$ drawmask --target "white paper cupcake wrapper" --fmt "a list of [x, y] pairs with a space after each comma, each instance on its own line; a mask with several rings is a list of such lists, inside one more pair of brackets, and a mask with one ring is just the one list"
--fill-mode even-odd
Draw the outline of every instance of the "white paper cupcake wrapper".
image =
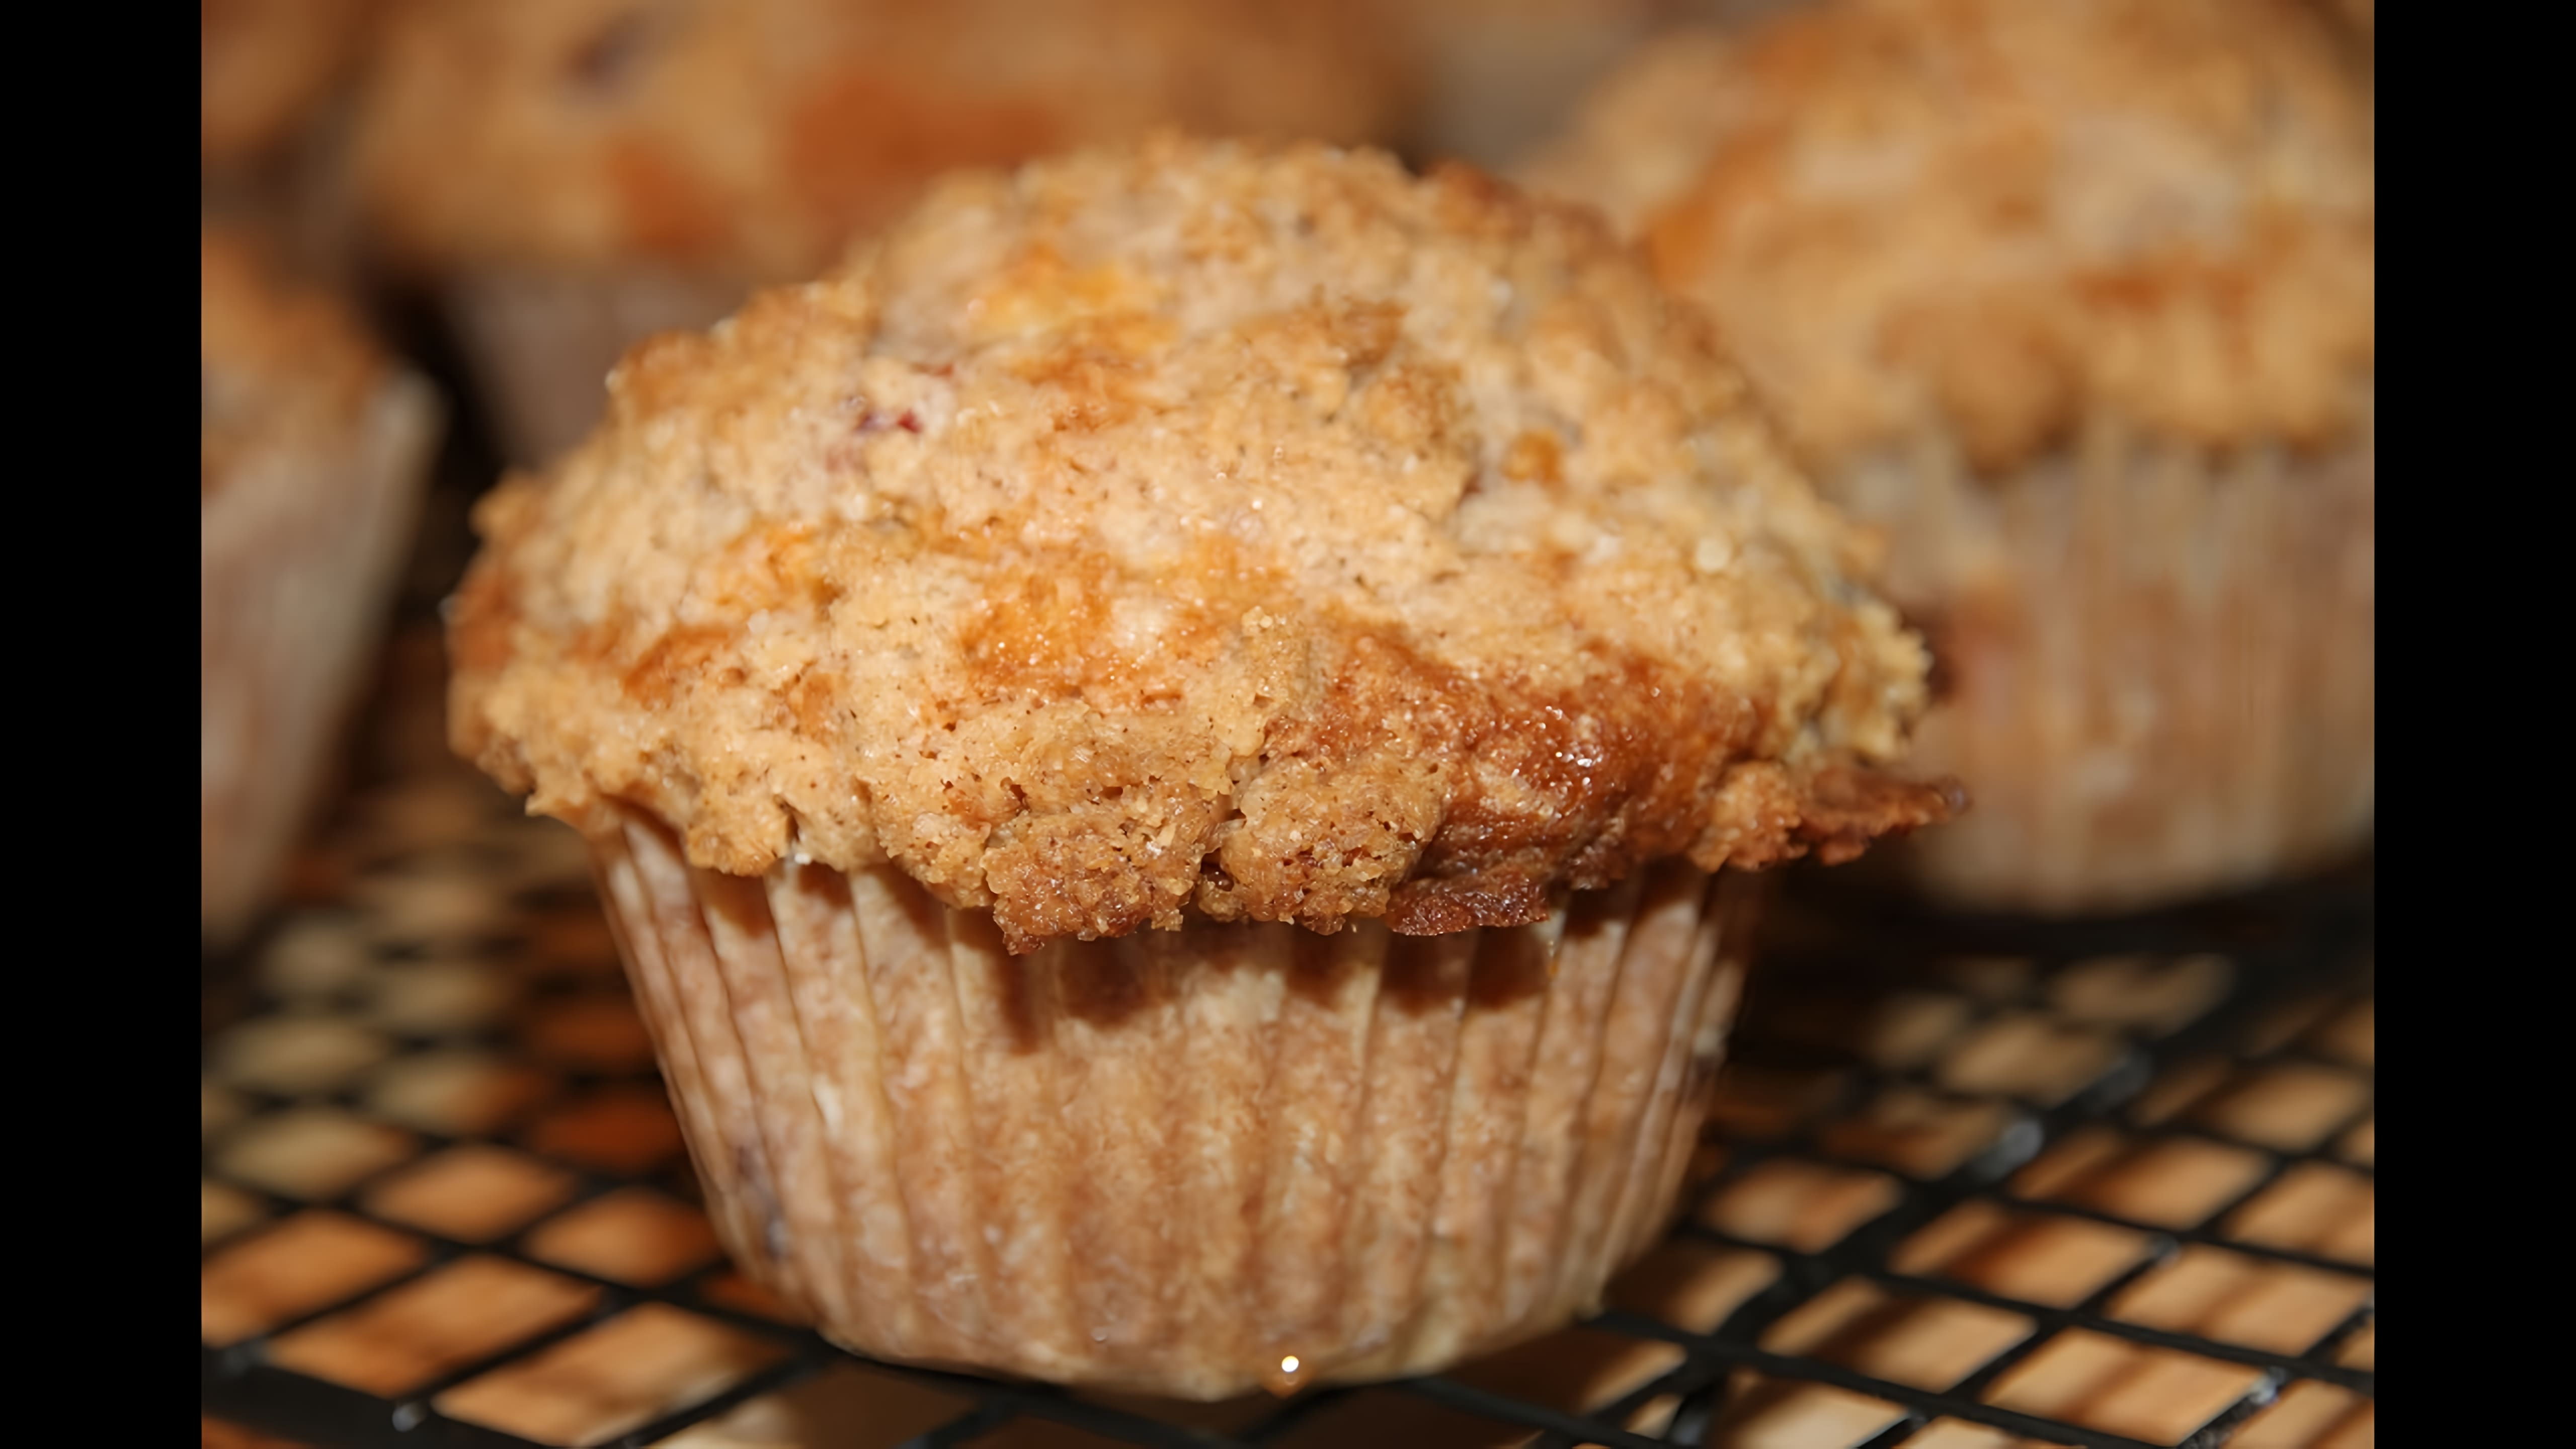
[[2304, 459], [2272, 446], [2220, 458], [2100, 427], [2077, 448], [2006, 480], [1974, 480], [1931, 448], [1915, 459], [1882, 460], [1837, 479], [1838, 499], [1891, 534], [1891, 595], [1935, 621], [1954, 690], [1919, 731], [1912, 767], [1958, 775], [1974, 800], [1967, 815], [1886, 852], [1935, 895], [1965, 904], [2058, 912], [2139, 907], [2246, 885], [2322, 864], [2366, 841], [2373, 824], [2375, 777], [2375, 449], [2367, 401], [2358, 440], [2331, 454]]
[[1545, 924], [1413, 939], [1368, 922], [1329, 938], [1283, 925], [1203, 926], [1008, 956], [986, 915], [947, 910], [899, 871], [783, 866], [758, 879], [691, 870], [666, 828], [634, 814], [592, 844], [602, 890], [723, 1239], [746, 1269], [810, 1311], [828, 1336], [870, 1355], [1190, 1397], [1417, 1373], [1553, 1328], [1594, 1305], [1606, 1280], [1662, 1229], [1694, 1142], [1740, 980], [1739, 949], [1756, 892], [1746, 877], [1663, 867], [1608, 891], [1579, 894]]

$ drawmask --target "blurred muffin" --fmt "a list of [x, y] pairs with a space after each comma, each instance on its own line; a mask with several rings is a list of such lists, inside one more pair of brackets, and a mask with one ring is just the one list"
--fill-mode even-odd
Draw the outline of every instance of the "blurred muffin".
[[246, 164], [278, 151], [347, 77], [358, 56], [373, 0], [201, 0], [201, 144], [203, 163], [211, 169]]
[[343, 279], [352, 260], [353, 220], [347, 194], [345, 105], [380, 4], [378, 0], [201, 0], [201, 205], [234, 233], [259, 232], [264, 244], [292, 258], [301, 274]]
[[1276, 5], [1257, 0], [745, 0], [440, 0], [407, 5], [391, 26], [366, 108], [360, 182], [381, 244], [396, 263], [439, 281], [517, 461], [540, 462], [577, 440], [600, 416], [602, 378], [626, 346], [658, 329], [707, 326], [739, 303], [750, 284], [812, 277], [855, 235], [882, 223], [941, 171], [1137, 135], [1161, 122], [1201, 131], [1362, 140], [1387, 133], [1401, 117], [1403, 64], [1373, 6], [1358, 0]]
[[655, 338], [619, 366], [604, 427], [544, 476], [514, 475], [477, 513], [484, 544], [451, 613], [454, 742], [531, 806], [582, 827], [726, 1243], [746, 1268], [863, 1352], [1193, 1397], [1410, 1373], [1562, 1323], [1661, 1225], [1696, 1128], [1734, 993], [1748, 868], [1811, 852], [1832, 860], [1948, 810], [1945, 794], [1884, 775], [1922, 701], [1926, 655], [1867, 589], [1850, 530], [1790, 469], [1702, 333], [1593, 222], [1462, 171], [1419, 182], [1380, 154], [1164, 140], [953, 180], [823, 281], [760, 294], [714, 333]]
[[2375, 162], [2368, 95], [2307, 4], [2223, 0], [2003, 3], [1992, 0], [1828, 0], [1739, 33], [1698, 32], [1661, 43], [1604, 90], [1575, 131], [1527, 168], [1537, 186], [1594, 202], [1644, 244], [1663, 281], [1704, 303], [1829, 493], [1891, 534], [1890, 594], [1930, 623], [1953, 688], [1922, 736], [1926, 766], [1959, 773], [1977, 796], [1972, 815], [1901, 855], [1934, 892], [1968, 904], [2059, 911], [2136, 906], [2249, 883], [2320, 862], [2368, 838], [2374, 793]]
[[207, 944], [219, 948], [236, 940], [255, 915], [313, 801], [343, 711], [363, 677], [435, 445], [439, 410], [427, 385], [390, 362], [336, 302], [284, 285], [233, 235], [201, 228], [201, 926]]

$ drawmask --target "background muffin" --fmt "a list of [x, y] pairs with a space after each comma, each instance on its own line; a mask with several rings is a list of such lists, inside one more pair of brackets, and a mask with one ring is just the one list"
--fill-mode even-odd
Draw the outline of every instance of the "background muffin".
[[201, 145], [203, 164], [212, 169], [250, 164], [284, 147], [348, 76], [357, 59], [375, 3], [371, 0], [201, 0]]
[[331, 753], [332, 735], [366, 667], [434, 447], [439, 409], [427, 385], [389, 361], [338, 303], [281, 284], [237, 236], [201, 229], [201, 917], [208, 945], [227, 945], [249, 925], [301, 823]]
[[750, 284], [808, 278], [832, 261], [850, 237], [886, 220], [938, 172], [1138, 134], [1158, 122], [1204, 131], [1353, 140], [1385, 135], [1402, 115], [1402, 65], [1373, 6], [1350, 0], [1283, 6], [1244, 0], [970, 0], [931, 6], [894, 0], [547, 0], [469, 0], [408, 5], [391, 27], [369, 98], [361, 163], [368, 210], [389, 258], [442, 281], [515, 457], [537, 462], [575, 441], [599, 416], [602, 378], [626, 345], [660, 328], [708, 325], [739, 302]]
[[607, 425], [544, 477], [514, 477], [477, 515], [486, 542], [452, 614], [454, 740], [505, 784], [584, 829], [728, 1246], [863, 1351], [1190, 1395], [1416, 1371], [1565, 1321], [1661, 1221], [1692, 1138], [1731, 999], [1742, 869], [1814, 851], [1831, 859], [1947, 810], [1944, 795], [1882, 774], [1923, 702], [1924, 652], [1868, 590], [1850, 531], [1789, 468], [1702, 333], [1593, 222], [1460, 171], [1417, 182], [1381, 155], [1165, 141], [946, 182], [922, 208], [819, 283], [761, 294], [719, 330], [645, 344], [613, 376]]
[[1421, 154], [1500, 169], [1561, 126], [1577, 101], [1648, 34], [1690, 8], [1679, 0], [1407, 0], [1399, 7], [1416, 35], [1424, 69], [1421, 110], [1411, 133]]
[[347, 102], [382, 0], [201, 0], [201, 207], [235, 234], [259, 233], [263, 245], [289, 258], [301, 274], [341, 281], [354, 277], [354, 217], [350, 203], [345, 150]]
[[2203, 0], [2009, 4], [1970, 0], [1826, 0], [1740, 33], [1702, 32], [1663, 42], [1604, 90], [1576, 132], [1529, 167], [1536, 184], [1595, 202], [1643, 243], [1664, 280], [1704, 303], [1830, 493], [1890, 530], [1892, 594], [1931, 622], [1956, 694], [1925, 728], [1926, 761], [1966, 778], [1979, 808], [1920, 847], [1921, 878], [1957, 900], [2056, 910], [2128, 906], [2241, 884], [2316, 862], [2368, 837], [2373, 802], [2375, 166], [2367, 90], [2308, 4]]

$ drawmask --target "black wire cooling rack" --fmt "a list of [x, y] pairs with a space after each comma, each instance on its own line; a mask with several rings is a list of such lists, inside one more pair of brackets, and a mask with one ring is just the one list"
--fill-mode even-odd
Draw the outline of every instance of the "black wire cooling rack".
[[203, 1094], [202, 1396], [207, 1444], [820, 1446], [1435, 1446], [1704, 1444], [1732, 1449], [2367, 1446], [2374, 1435], [2374, 1016], [2370, 864], [2276, 892], [2149, 917], [2076, 926], [1904, 916], [1834, 872], [1792, 873], [1773, 917], [1676, 1227], [1585, 1325], [1425, 1380], [1214, 1405], [1173, 1405], [864, 1363], [799, 1327], [721, 1261], [571, 831], [529, 819], [444, 751], [435, 604], [462, 566], [462, 506], [490, 462], [466, 451], [435, 494], [345, 801], [297, 867], [286, 904], [238, 959], [207, 965]]
[[210, 983], [205, 1083], [202, 1403], [209, 1417], [311, 1444], [941, 1444], [1742, 1446], [2367, 1444], [2372, 1430], [2373, 1031], [2369, 868], [2214, 909], [2076, 928], [1878, 917], [1827, 877], [1794, 878], [1771, 928], [1678, 1228], [1585, 1326], [1441, 1377], [1217, 1406], [1166, 1405], [862, 1363], [787, 1320], [719, 1259], [569, 831], [517, 817], [496, 791], [424, 757], [436, 738], [413, 717], [436, 690], [434, 638], [399, 641], [420, 681], [391, 688], [376, 731], [420, 764], [363, 789], [300, 870], [295, 900], [232, 973]]

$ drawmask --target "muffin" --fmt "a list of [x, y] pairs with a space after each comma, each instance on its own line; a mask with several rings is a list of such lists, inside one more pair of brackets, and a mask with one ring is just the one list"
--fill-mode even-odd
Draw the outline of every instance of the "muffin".
[[1380, 153], [1162, 138], [997, 173], [963, 172], [820, 282], [761, 293], [712, 333], [654, 338], [620, 363], [603, 427], [543, 476], [513, 475], [477, 512], [483, 546], [451, 610], [453, 741], [531, 807], [581, 827], [724, 1241], [747, 1270], [864, 1353], [1187, 1397], [1413, 1373], [1565, 1322], [1661, 1224], [1693, 1137], [1734, 994], [1751, 869], [1807, 853], [1835, 860], [1949, 810], [1950, 794], [1888, 773], [1923, 702], [1926, 653], [1870, 590], [1855, 535], [1793, 472], [1704, 333], [1593, 220], [1460, 170], [1417, 181]]
[[201, 226], [201, 928], [210, 948], [235, 942], [254, 917], [313, 800], [342, 714], [359, 684], [389, 600], [435, 445], [440, 411], [428, 386], [387, 358], [338, 302], [284, 283], [241, 238]]
[[1978, 907], [2075, 913], [2141, 907], [2256, 883], [2326, 863], [2368, 841], [2374, 805], [2375, 157], [2367, 86], [2307, 0], [2113, 0], [2093, 4], [1942, 0], [1825, 0], [1739, 32], [1696, 32], [1661, 42], [1603, 90], [1573, 132], [1525, 168], [1532, 185], [1594, 203], [1643, 245], [1666, 285], [1703, 303], [1826, 494], [1887, 531], [1890, 595], [1931, 633], [1950, 691], [1923, 729], [1921, 761], [1967, 779], [1979, 802], [1971, 817], [1888, 856], [1938, 899]]
[[374, 0], [201, 0], [201, 148], [203, 165], [210, 170], [252, 165], [286, 147], [300, 128], [309, 123], [352, 69], [362, 45]]
[[201, 5], [201, 213], [238, 237], [256, 236], [262, 249], [289, 262], [297, 275], [341, 286], [356, 280], [356, 231], [348, 174], [348, 101], [381, 0], [205, 0]]
[[640, 4], [632, 0], [421, 0], [390, 21], [363, 113], [358, 182], [383, 259], [438, 288], [516, 462], [541, 463], [580, 439], [601, 414], [603, 377], [628, 345], [657, 330], [706, 327], [738, 305], [753, 284], [807, 280], [835, 260], [851, 237], [892, 217], [939, 171], [1136, 136], [1158, 122], [1214, 133], [1275, 133], [1339, 141], [1378, 138], [1399, 120], [1404, 62], [1364, 0], [1275, 5], [1256, 0], [741, 0]]

